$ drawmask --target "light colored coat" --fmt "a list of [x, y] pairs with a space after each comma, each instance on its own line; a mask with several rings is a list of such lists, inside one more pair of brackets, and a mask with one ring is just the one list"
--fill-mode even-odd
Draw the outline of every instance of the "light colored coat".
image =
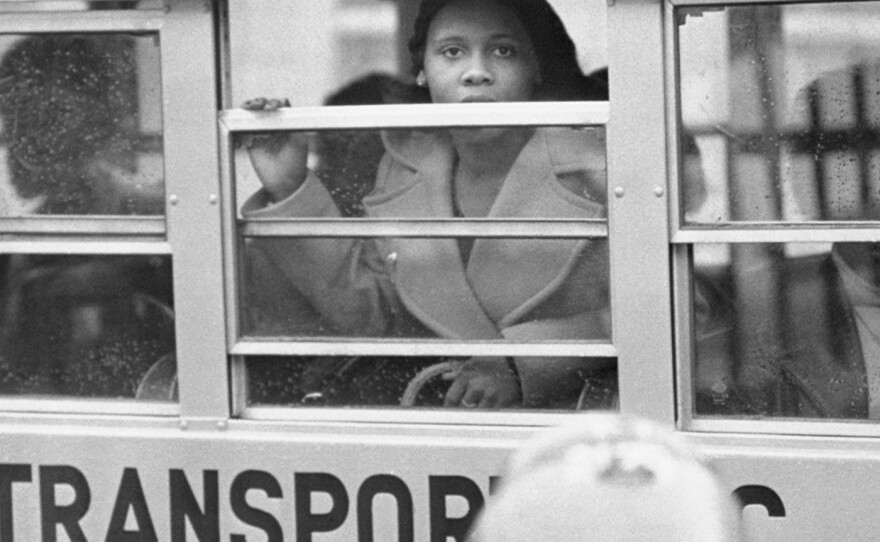
[[[261, 239], [258, 246], [297, 290], [303, 294], [322, 316], [347, 335], [375, 336], [429, 334], [451, 339], [578, 340], [609, 338], [607, 242], [593, 240], [533, 238], [518, 239], [477, 238], [465, 265], [455, 238], [330, 239], [326, 238]], [[605, 217], [605, 148], [598, 131], [544, 128], [537, 129], [512, 167], [487, 218], [534, 219], [549, 218], [582, 219]], [[446, 131], [396, 131], [385, 134], [387, 152], [380, 165], [375, 188], [363, 201], [367, 216], [381, 218], [452, 218], [452, 182], [455, 153]], [[252, 196], [241, 209], [245, 218], [338, 217], [340, 213], [319, 180], [311, 173], [305, 184], [289, 198], [273, 205], [263, 190]], [[517, 358], [516, 362], [522, 379], [525, 404], [540, 403], [550, 389], [560, 386], [559, 376], [585, 370], [584, 360], [557, 360], [551, 371], [548, 358]]]

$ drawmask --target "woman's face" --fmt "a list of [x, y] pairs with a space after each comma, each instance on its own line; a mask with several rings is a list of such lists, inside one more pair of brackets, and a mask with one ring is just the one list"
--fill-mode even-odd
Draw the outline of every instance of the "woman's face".
[[529, 101], [539, 78], [539, 67], [531, 42], [524, 28], [511, 10], [490, 0], [456, 0], [441, 9], [429, 26], [424, 56], [424, 70], [418, 75], [424, 78], [434, 103], [482, 101]]

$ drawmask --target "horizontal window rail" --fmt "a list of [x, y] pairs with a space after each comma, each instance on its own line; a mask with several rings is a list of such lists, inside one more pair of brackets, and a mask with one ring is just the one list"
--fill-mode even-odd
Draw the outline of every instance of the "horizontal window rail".
[[[522, 408], [502, 409], [414, 408], [362, 407], [351, 407], [335, 408], [329, 407], [311, 408], [307, 407], [291, 408], [287, 406], [250, 406], [242, 409], [239, 420], [232, 420], [230, 428], [253, 426], [254, 430], [264, 430], [265, 425], [255, 425], [259, 422], [289, 423], [301, 431], [300, 423], [313, 424], [317, 422], [342, 423], [371, 423], [371, 430], [379, 419], [384, 426], [419, 424], [438, 432], [445, 427], [454, 427], [458, 437], [461, 432], [470, 428], [480, 431], [481, 436], [485, 438], [489, 431], [501, 429], [527, 431], [531, 427], [542, 427], [557, 425], [563, 421], [583, 414], [573, 410], [531, 410]], [[508, 432], [503, 437], [510, 437]]]
[[134, 216], [130, 217], [114, 216], [110, 217], [100, 216], [60, 216], [30, 215], [17, 217], [0, 217], [0, 234], [75, 235], [110, 236], [164, 236], [166, 229], [166, 220], [164, 216]]
[[791, 435], [814, 436], [865, 437], [880, 438], [880, 427], [875, 420], [859, 419], [831, 419], [813, 420], [801, 418], [767, 417], [735, 417], [695, 417], [688, 420], [683, 424], [686, 431], [713, 433], [725, 433], [729, 434], [740, 433], [748, 434], [754, 437], [761, 435]]
[[780, 243], [788, 242], [809, 243], [854, 242], [880, 242], [880, 223], [861, 222], [783, 223], [776, 222], [764, 223], [740, 223], [715, 226], [689, 226], [674, 232], [672, 236], [672, 244], [709, 243], [761, 243], [765, 242]]
[[515, 103], [418, 104], [285, 108], [270, 112], [257, 112], [241, 109], [226, 110], [220, 113], [221, 128], [229, 132], [242, 132], [302, 130], [424, 128], [531, 126], [578, 127], [603, 126], [608, 123], [610, 112], [609, 102], [525, 102]]
[[295, 339], [267, 340], [240, 340], [233, 345], [230, 354], [236, 355], [357, 356], [439, 356], [460, 357], [483, 356], [514, 356], [557, 357], [561, 356], [580, 357], [617, 357], [617, 349], [609, 343], [596, 341], [517, 342], [511, 341], [480, 341], [466, 342], [437, 339], [407, 340], [392, 339], [382, 340], [365, 340], [338, 338], [314, 339], [300, 337]]
[[171, 403], [139, 401], [134, 399], [118, 400], [76, 398], [46, 395], [41, 397], [29, 396], [6, 396], [0, 397], [0, 410], [4, 413], [14, 412], [25, 413], [48, 413], [116, 415], [169, 416], [177, 416], [181, 413], [178, 403]]
[[72, 255], [93, 255], [97, 254], [116, 255], [165, 255], [172, 254], [171, 245], [161, 239], [147, 240], [141, 238], [104, 240], [91, 238], [76, 239], [53, 237], [41, 238], [37, 240], [30, 240], [21, 236], [15, 236], [13, 241], [0, 234], [0, 254], [49, 254]]
[[812, 3], [819, 4], [830, 4], [837, 0], [797, 0], [797, 3], [790, 0], [669, 0], [670, 4], [676, 7], [693, 6], [703, 7], [705, 11], [713, 11], [721, 9], [725, 7], [733, 7], [741, 5], [760, 4], [765, 5], [798, 3], [799, 4], [808, 4]]
[[[0, 12], [3, 16], [0, 20], [0, 34], [54, 33], [59, 32], [151, 32], [160, 30], [163, 25], [164, 9], [148, 9], [126, 10], [121, 18], [119, 10], [80, 11], [76, 10], [66, 11], [63, 17], [47, 17], [48, 11], [40, 8], [41, 2], [0, 2]], [[31, 11], [23, 11], [29, 7], [35, 8]], [[156, 2], [150, 2], [151, 6], [156, 6]], [[57, 7], [54, 11], [60, 11]]]
[[240, 222], [239, 233], [246, 237], [282, 237], [286, 236], [311, 237], [444, 237], [471, 236], [483, 238], [608, 238], [608, 226], [605, 220], [560, 220], [452, 219], [370, 219], [359, 218], [322, 220], [304, 219], [253, 219]]

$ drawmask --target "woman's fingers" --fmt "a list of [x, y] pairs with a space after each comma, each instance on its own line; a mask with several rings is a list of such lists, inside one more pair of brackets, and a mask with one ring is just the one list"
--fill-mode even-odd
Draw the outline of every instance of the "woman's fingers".
[[283, 107], [289, 107], [290, 103], [288, 99], [258, 97], [247, 100], [241, 105], [243, 109], [254, 111], [265, 111], [269, 112], [274, 111]]
[[267, 99], [263, 97], [259, 97], [257, 98], [249, 99], [242, 104], [242, 108], [248, 110], [255, 111], [259, 111], [264, 110], [267, 102]]
[[451, 407], [460, 406], [467, 390], [467, 380], [457, 377], [453, 382], [445, 395], [444, 406]]
[[453, 383], [448, 390], [445, 400], [445, 406], [459, 406], [467, 408], [501, 408], [515, 405], [521, 394], [518, 381], [506, 362], [505, 358], [495, 357], [472, 358], [465, 363], [458, 372]]

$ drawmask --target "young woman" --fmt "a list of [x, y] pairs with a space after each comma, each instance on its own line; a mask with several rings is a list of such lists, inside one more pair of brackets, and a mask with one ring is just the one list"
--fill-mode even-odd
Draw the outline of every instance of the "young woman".
[[[259, 245], [286, 278], [340, 333], [367, 336], [432, 335], [450, 339], [579, 340], [608, 338], [607, 245], [587, 240], [523, 239], [364, 239], [262, 239]], [[389, 218], [599, 218], [605, 215], [605, 175], [604, 144], [594, 132], [546, 128], [469, 129], [392, 131], [383, 134], [386, 149], [372, 193], [363, 202], [367, 216]], [[433, 103], [453, 103], [588, 98], [591, 88], [577, 66], [574, 46], [553, 10], [542, 0], [423, 0], [410, 44], [417, 85]], [[612, 360], [475, 356], [462, 365], [446, 395], [446, 405], [471, 407], [542, 406], [581, 388], [588, 372], [614, 364]], [[246, 202], [241, 212], [247, 217], [334, 217], [340, 214], [323, 185], [306, 167], [307, 144], [303, 135], [293, 134], [281, 145], [252, 144], [248, 151], [264, 187]], [[257, 99], [244, 105], [251, 109], [274, 109], [281, 101]]]

